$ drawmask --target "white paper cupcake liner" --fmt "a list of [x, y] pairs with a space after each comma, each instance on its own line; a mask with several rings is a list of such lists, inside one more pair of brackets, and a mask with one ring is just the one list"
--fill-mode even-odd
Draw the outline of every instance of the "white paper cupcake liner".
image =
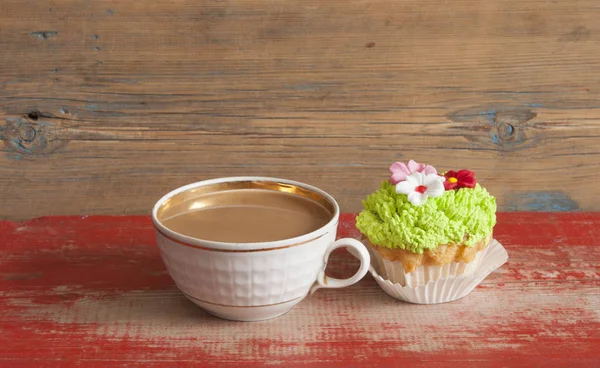
[[[377, 270], [379, 269], [387, 275], [388, 269], [376, 251], [371, 251], [372, 257], [372, 263], [369, 270], [378, 284], [386, 293], [393, 297], [407, 302], [419, 304], [433, 304], [453, 301], [468, 295], [484, 278], [508, 261], [508, 255], [505, 249], [500, 243], [493, 239], [484, 250], [478, 252], [476, 259], [468, 264], [454, 262], [444, 266], [420, 266], [412, 273], [404, 274], [402, 269], [403, 277], [406, 287], [400, 283], [391, 281], [387, 278], [380, 276]], [[397, 263], [402, 267], [400, 262], [388, 262], [395, 263], [394, 267], [389, 266], [393, 280], [401, 280]], [[384, 268], [380, 268], [380, 262]]]
[[473, 274], [478, 267], [482, 258], [488, 247], [476, 253], [475, 257], [470, 263], [454, 262], [441, 266], [434, 265], [422, 266], [417, 267], [415, 271], [408, 273], [405, 272], [402, 262], [392, 261], [385, 258], [377, 251], [370, 247], [368, 248], [371, 258], [371, 264], [377, 273], [383, 278], [403, 286], [409, 286], [414, 287], [427, 284], [429, 282], [444, 278]]

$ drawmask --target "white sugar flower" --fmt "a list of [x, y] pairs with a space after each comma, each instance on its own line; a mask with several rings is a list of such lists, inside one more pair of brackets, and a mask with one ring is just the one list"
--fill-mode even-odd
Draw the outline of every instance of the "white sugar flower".
[[407, 176], [405, 181], [399, 182], [396, 186], [396, 193], [408, 195], [408, 199], [414, 206], [419, 206], [423, 205], [429, 196], [433, 197], [437, 197], [443, 194], [445, 190], [443, 183], [445, 181], [445, 177], [434, 174], [425, 174], [418, 172], [414, 172]]

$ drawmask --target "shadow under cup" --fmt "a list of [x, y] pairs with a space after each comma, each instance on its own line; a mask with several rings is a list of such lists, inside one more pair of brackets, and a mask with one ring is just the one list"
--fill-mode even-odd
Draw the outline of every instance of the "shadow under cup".
[[[211, 314], [222, 318], [243, 321], [255, 321], [273, 318], [286, 313], [310, 292], [320, 288], [339, 288], [354, 284], [367, 274], [370, 258], [362, 242], [350, 238], [335, 240], [339, 216], [339, 206], [330, 194], [309, 185], [289, 180], [263, 177], [234, 177], [210, 180], [191, 184], [172, 191], [159, 200], [154, 207], [152, 215], [161, 256], [169, 273], [180, 290], [193, 302]], [[165, 221], [178, 214], [215, 206], [211, 199], [215, 193], [221, 194], [245, 189], [282, 192], [314, 201], [326, 209], [331, 215], [328, 223], [313, 231], [287, 239], [261, 242], [223, 242], [206, 240], [176, 232], [164, 225]], [[358, 271], [350, 278], [341, 280], [325, 276], [325, 267], [330, 253], [341, 246], [346, 248], [361, 261]], [[236, 232], [233, 225], [228, 231]]]

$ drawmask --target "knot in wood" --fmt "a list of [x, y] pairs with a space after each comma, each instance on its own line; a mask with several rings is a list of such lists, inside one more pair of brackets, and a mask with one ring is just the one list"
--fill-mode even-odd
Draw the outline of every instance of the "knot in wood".
[[497, 126], [497, 130], [499, 139], [503, 141], [508, 141], [514, 139], [516, 135], [515, 131], [515, 127], [511, 124], [509, 122], [501, 121]]
[[490, 129], [490, 136], [493, 144], [494, 144], [503, 151], [512, 151], [525, 148], [536, 142], [536, 133], [530, 121], [537, 115], [533, 112], [526, 109], [507, 109], [502, 111], [498, 111], [494, 116], [492, 125]]
[[502, 152], [519, 150], [528, 148], [538, 143], [538, 132], [535, 125], [532, 120], [538, 115], [530, 109], [519, 107], [489, 105], [487, 106], [477, 106], [456, 111], [446, 116], [456, 124], [453, 129], [461, 132], [474, 148], [493, 148]]
[[63, 146], [68, 142], [58, 134], [63, 130], [58, 129], [45, 119], [51, 119], [51, 117], [46, 117], [37, 111], [32, 111], [22, 116], [15, 118], [6, 118], [4, 127], [0, 127], [1, 138], [7, 148], [16, 153], [27, 155], [42, 155], [51, 153]]
[[21, 124], [19, 128], [20, 137], [21, 141], [28, 143], [32, 143], [35, 138], [37, 133], [35, 129], [35, 128], [28, 124]]

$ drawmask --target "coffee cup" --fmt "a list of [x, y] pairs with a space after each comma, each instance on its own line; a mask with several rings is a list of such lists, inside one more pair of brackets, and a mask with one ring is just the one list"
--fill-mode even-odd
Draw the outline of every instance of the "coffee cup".
[[[313, 291], [322, 288], [339, 288], [349, 286], [359, 281], [367, 273], [370, 261], [368, 250], [360, 241], [350, 238], [335, 240], [340, 213], [339, 206], [332, 196], [318, 188], [292, 180], [264, 177], [231, 177], [203, 181], [184, 186], [168, 193], [155, 204], [152, 215], [161, 256], [172, 279], [186, 297], [209, 313], [225, 319], [243, 321], [255, 321], [273, 318], [286, 313]], [[361, 261], [358, 271], [348, 279], [337, 279], [324, 275], [330, 253], [339, 248], [345, 248]]]

